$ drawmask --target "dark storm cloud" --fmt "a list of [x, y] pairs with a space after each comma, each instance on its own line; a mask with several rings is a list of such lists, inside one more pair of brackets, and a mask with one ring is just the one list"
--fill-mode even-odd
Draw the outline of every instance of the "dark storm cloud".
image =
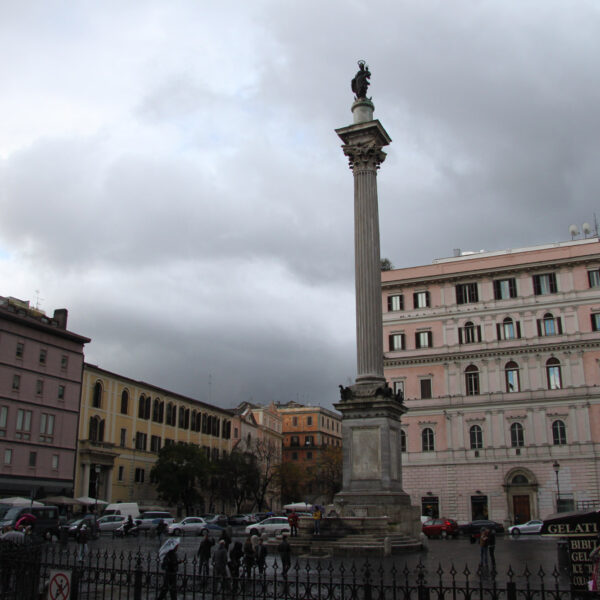
[[0, 8], [0, 48], [13, 59], [0, 67], [5, 86], [0, 108], [5, 116], [0, 145], [0, 293], [33, 299], [38, 288], [49, 310], [66, 305], [72, 329], [94, 338], [85, 355], [99, 366], [206, 400], [211, 373], [210, 400], [227, 407], [251, 397], [258, 402], [274, 399], [332, 403], [338, 385], [354, 375], [352, 176], [334, 129], [351, 123], [351, 81], [359, 58], [367, 59], [373, 73], [371, 89], [376, 113], [393, 140], [378, 176], [383, 254], [397, 266], [425, 264], [456, 249], [499, 249], [565, 240], [569, 224], [593, 220], [600, 181], [599, 85], [595, 64], [600, 48], [600, 13], [595, 4], [551, 1], [511, 3], [457, 2], [265, 2], [226, 2], [210, 7], [193, 3], [131, 2], [81, 6], [67, 13], [60, 4]]

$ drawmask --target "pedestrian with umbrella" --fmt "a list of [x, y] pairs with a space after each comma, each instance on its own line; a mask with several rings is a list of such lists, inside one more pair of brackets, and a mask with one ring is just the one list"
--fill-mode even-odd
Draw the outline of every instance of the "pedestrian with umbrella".
[[164, 577], [162, 586], [157, 600], [164, 600], [168, 592], [171, 600], [176, 600], [177, 596], [177, 575], [179, 560], [177, 552], [180, 542], [180, 538], [170, 538], [163, 544], [159, 550], [159, 559], [161, 567], [164, 571]]

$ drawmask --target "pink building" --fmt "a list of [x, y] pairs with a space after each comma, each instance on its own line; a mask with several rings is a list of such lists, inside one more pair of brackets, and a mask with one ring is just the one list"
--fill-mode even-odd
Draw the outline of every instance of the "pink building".
[[434, 261], [431, 265], [382, 272], [383, 320], [386, 377], [396, 390], [402, 389], [408, 410], [402, 424], [403, 487], [423, 513], [449, 517], [464, 521], [483, 517], [506, 523], [545, 517], [553, 512], [599, 505], [600, 394], [600, 240], [595, 238], [520, 249], [473, 253]]
[[0, 296], [0, 496], [16, 496], [72, 494], [73, 488], [83, 361], [83, 347], [90, 339], [67, 331], [67, 309], [56, 310], [53, 317], [48, 317], [41, 311], [31, 308], [28, 302]]

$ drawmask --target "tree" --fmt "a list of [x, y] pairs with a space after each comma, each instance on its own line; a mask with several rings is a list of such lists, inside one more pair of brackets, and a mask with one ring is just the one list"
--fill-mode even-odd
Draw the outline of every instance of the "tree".
[[307, 481], [307, 475], [306, 470], [300, 467], [297, 463], [289, 462], [283, 462], [276, 468], [274, 482], [277, 486], [280, 492], [283, 505], [288, 503], [297, 502], [304, 500], [306, 495]]
[[158, 458], [150, 473], [150, 481], [156, 485], [159, 497], [171, 505], [183, 504], [187, 514], [191, 513], [194, 505], [200, 501], [201, 497], [198, 487], [207, 483], [211, 470], [211, 466], [203, 450], [197, 446], [192, 444], [178, 443], [165, 446], [159, 451]]
[[343, 459], [342, 448], [339, 446], [329, 446], [320, 453], [317, 463], [314, 482], [319, 490], [327, 497], [328, 503], [332, 503], [334, 496], [342, 489], [343, 467]]
[[277, 468], [281, 462], [281, 446], [278, 447], [272, 440], [265, 441], [259, 439], [254, 441], [248, 451], [254, 456], [256, 467], [258, 471], [258, 478], [255, 483], [254, 492], [254, 497], [258, 510], [261, 511], [266, 503], [265, 501], [268, 490], [273, 491], [274, 481], [277, 472]]
[[381, 271], [388, 271], [394, 269], [393, 265], [389, 259], [385, 258], [381, 258], [380, 261], [381, 267]]
[[241, 512], [242, 506], [250, 500], [254, 503], [254, 490], [258, 487], [259, 474], [254, 457], [235, 450], [230, 454], [220, 459], [215, 465], [215, 469], [211, 479], [211, 490], [217, 498], [235, 503], [237, 513]]

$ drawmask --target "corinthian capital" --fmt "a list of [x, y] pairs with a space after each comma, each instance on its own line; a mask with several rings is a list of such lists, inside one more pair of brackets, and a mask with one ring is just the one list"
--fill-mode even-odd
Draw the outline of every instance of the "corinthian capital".
[[386, 157], [386, 153], [382, 149], [382, 145], [378, 145], [372, 143], [354, 144], [346, 144], [342, 146], [344, 154], [348, 157], [349, 163], [349, 167], [353, 170], [377, 170]]

